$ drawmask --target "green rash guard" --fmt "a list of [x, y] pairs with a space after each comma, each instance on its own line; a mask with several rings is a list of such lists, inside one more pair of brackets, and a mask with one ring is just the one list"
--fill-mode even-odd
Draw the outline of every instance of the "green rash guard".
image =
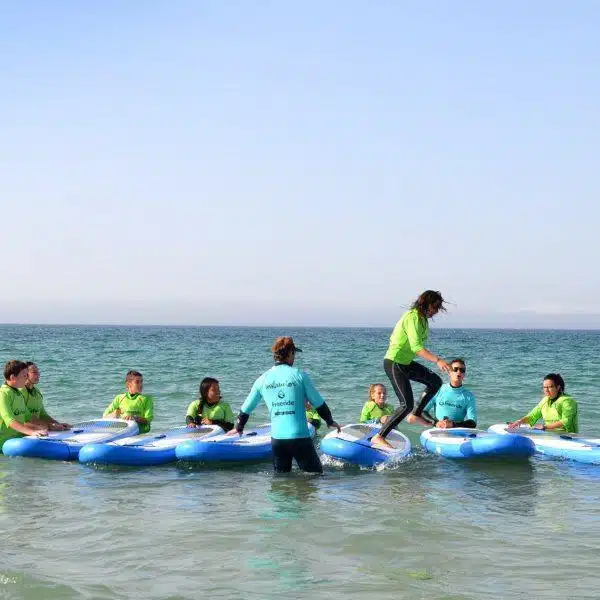
[[24, 425], [28, 421], [29, 417], [23, 394], [17, 389], [5, 384], [0, 387], [0, 453], [3, 444], [6, 440], [17, 437], [23, 437], [22, 433], [16, 431], [9, 426], [9, 422], [16, 421]]
[[36, 418], [48, 421], [52, 420], [46, 411], [43, 404], [43, 395], [39, 389], [34, 385], [30, 390], [26, 387], [20, 389], [20, 392], [24, 395], [26, 407], [30, 416]]
[[132, 395], [128, 392], [116, 396], [104, 412], [104, 417], [118, 409], [121, 411], [121, 417], [130, 416], [143, 418], [147, 420], [148, 424], [139, 424], [139, 433], [148, 433], [150, 430], [150, 423], [153, 418], [153, 401], [152, 397], [139, 394]]
[[385, 358], [399, 364], [407, 365], [412, 362], [417, 352], [424, 349], [424, 345], [428, 337], [429, 327], [427, 319], [420, 316], [417, 309], [411, 309], [405, 313], [395, 326], [391, 335], [389, 347], [386, 353]]
[[317, 411], [315, 410], [306, 410], [306, 415], [307, 421], [311, 423], [315, 428], [315, 429], [319, 429], [321, 425], [321, 418]]
[[541, 417], [545, 424], [551, 424], [557, 421], [561, 421], [564, 427], [552, 430], [558, 432], [562, 431], [572, 433], [578, 433], [578, 411], [577, 402], [571, 397], [566, 395], [562, 395], [552, 402], [546, 395], [531, 412], [526, 415], [529, 423], [532, 427]]
[[388, 416], [393, 414], [394, 410], [392, 406], [386, 403], [382, 409], [373, 401], [367, 401], [363, 407], [360, 417], [360, 423], [379, 423], [382, 416]]
[[215, 424], [219, 425], [222, 423], [233, 426], [234, 420], [232, 409], [228, 403], [221, 401], [213, 405], [205, 404], [203, 408], [202, 415], [198, 414], [200, 404], [201, 400], [194, 400], [188, 407], [186, 415], [186, 422], [188, 423], [192, 421], [197, 424], [200, 424], [203, 418], [207, 418]]

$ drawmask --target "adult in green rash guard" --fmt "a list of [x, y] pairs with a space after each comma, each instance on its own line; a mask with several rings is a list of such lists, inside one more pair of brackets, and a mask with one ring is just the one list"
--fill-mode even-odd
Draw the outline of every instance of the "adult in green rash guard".
[[[389, 433], [394, 428], [410, 413], [420, 416], [424, 408], [442, 385], [441, 377], [413, 359], [417, 356], [434, 363], [442, 371], [447, 373], [451, 370], [448, 363], [425, 348], [425, 343], [428, 337], [429, 329], [428, 321], [441, 310], [445, 311], [443, 298], [439, 291], [425, 290], [397, 323], [391, 335], [389, 347], [384, 359], [384, 367], [399, 401], [399, 405], [395, 412], [385, 423], [371, 441], [376, 446], [391, 447], [385, 438]], [[425, 389], [416, 407], [410, 381], [415, 381], [425, 385]]]
[[29, 416], [24, 397], [18, 388], [23, 388], [28, 375], [28, 369], [23, 361], [13, 360], [6, 363], [4, 370], [5, 383], [0, 388], [0, 452], [5, 440], [26, 435], [47, 435], [47, 428], [28, 422]]
[[188, 407], [186, 415], [186, 423], [189, 427], [193, 427], [203, 425], [218, 425], [225, 431], [230, 431], [233, 427], [233, 414], [229, 403], [221, 401], [221, 394], [219, 382], [216, 378], [206, 377], [202, 381], [199, 387], [199, 399], [192, 402]]
[[126, 393], [117, 395], [103, 413], [103, 417], [115, 418], [119, 418], [127, 420], [135, 420], [138, 424], [140, 433], [146, 433], [150, 431], [150, 425], [153, 418], [153, 398], [142, 394], [143, 388], [143, 377], [140, 372], [131, 370], [127, 374], [125, 379]]
[[[559, 432], [578, 433], [578, 409], [577, 402], [571, 397], [565, 394], [565, 383], [561, 375], [556, 373], [550, 373], [544, 378], [542, 387], [545, 397], [525, 416], [509, 424], [507, 429], [514, 429], [523, 424], [527, 424], [538, 429]], [[536, 426], [536, 422], [542, 417], [544, 423]]]
[[43, 395], [37, 386], [40, 379], [40, 372], [37, 366], [34, 362], [27, 362], [28, 375], [24, 387], [20, 390], [24, 397], [27, 409], [29, 413], [30, 417], [28, 422], [37, 424], [46, 427], [50, 430], [58, 431], [70, 429], [71, 425], [68, 423], [61, 423], [49, 415], [46, 410], [43, 403]]
[[308, 375], [293, 366], [296, 354], [301, 349], [296, 347], [291, 337], [278, 337], [271, 348], [275, 365], [256, 380], [248, 396], [242, 406], [234, 429], [227, 435], [241, 434], [251, 414], [262, 398], [267, 406], [271, 417], [271, 430], [274, 472], [279, 473], [286, 473], [291, 471], [293, 459], [302, 471], [322, 474], [322, 465], [311, 438], [306, 417], [305, 401], [308, 400], [329, 427], [335, 427], [339, 433], [340, 427], [333, 419], [329, 409]]

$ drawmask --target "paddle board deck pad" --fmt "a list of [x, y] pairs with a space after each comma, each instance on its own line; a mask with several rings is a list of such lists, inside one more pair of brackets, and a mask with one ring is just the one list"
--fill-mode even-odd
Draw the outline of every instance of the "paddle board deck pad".
[[134, 421], [130, 421], [119, 419], [98, 419], [74, 424], [71, 429], [64, 431], [49, 432], [45, 437], [30, 436], [9, 439], [4, 443], [2, 450], [5, 455], [43, 458], [57, 460], [77, 460], [80, 451], [83, 446], [89, 443], [107, 442], [136, 435], [139, 431], [138, 424]]
[[395, 447], [389, 450], [371, 444], [371, 438], [380, 431], [380, 425], [360, 424], [350, 424], [341, 428], [341, 432], [334, 431], [326, 435], [322, 440], [320, 446], [321, 451], [326, 455], [355, 464], [368, 467], [383, 463], [391, 462], [406, 457], [411, 451], [411, 443], [405, 435], [395, 430], [389, 433], [385, 439]]
[[[203, 440], [187, 440], [176, 447], [176, 458], [183, 460], [205, 462], [244, 462], [264, 460], [272, 457], [271, 424], [265, 424], [253, 429], [245, 430], [242, 435], [220, 435]], [[309, 424], [310, 437], [314, 437], [315, 431], [314, 427]]]
[[207, 437], [223, 434], [223, 429], [216, 425], [205, 425], [198, 427], [179, 427], [160, 434], [150, 434], [122, 439], [114, 442], [86, 444], [79, 453], [79, 461], [83, 463], [91, 463], [132, 466], [157, 465], [175, 461], [176, 457], [175, 449], [181, 442], [203, 439]]
[[450, 458], [502, 457], [519, 458], [527, 458], [533, 455], [535, 451], [535, 447], [532, 441], [525, 437], [517, 435], [513, 436], [508, 436], [482, 430], [467, 428], [454, 428], [448, 429], [435, 428], [424, 431], [419, 438], [426, 451]]
[[534, 445], [537, 452], [547, 456], [567, 459], [590, 464], [600, 464], [600, 437], [584, 436], [562, 432], [556, 433], [536, 429], [524, 424], [513, 431], [507, 431], [505, 423], [492, 425], [488, 430], [498, 434], [507, 434], [511, 437], [517, 436], [529, 438]]

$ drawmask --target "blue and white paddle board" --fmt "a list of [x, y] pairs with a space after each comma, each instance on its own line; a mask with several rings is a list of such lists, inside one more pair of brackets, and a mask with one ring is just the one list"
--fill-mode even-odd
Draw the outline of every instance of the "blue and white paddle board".
[[[176, 458], [189, 461], [212, 462], [220, 461], [227, 462], [239, 462], [265, 460], [272, 457], [271, 427], [270, 423], [251, 429], [245, 430], [241, 436], [224, 434], [198, 441], [192, 440], [183, 442], [176, 447]], [[313, 438], [316, 430], [309, 424], [309, 430]]]
[[183, 442], [202, 439], [224, 433], [223, 429], [215, 425], [205, 425], [197, 427], [179, 427], [160, 434], [150, 434], [123, 439], [114, 442], [86, 444], [79, 453], [79, 461], [83, 463], [110, 464], [114, 465], [137, 466], [165, 464], [176, 460], [176, 447]]
[[136, 435], [139, 431], [138, 424], [134, 421], [115, 419], [98, 419], [74, 424], [71, 429], [64, 431], [49, 432], [46, 437], [30, 436], [9, 439], [4, 443], [2, 450], [5, 455], [43, 458], [58, 460], [77, 460], [81, 448], [86, 444], [96, 442], [106, 442]]
[[388, 450], [371, 444], [371, 438], [380, 431], [380, 426], [373, 424], [350, 424], [341, 428], [341, 432], [334, 431], [328, 434], [321, 440], [320, 449], [326, 455], [362, 466], [372, 466], [397, 460], [406, 457], [411, 451], [411, 443], [405, 435], [395, 430], [391, 431], [385, 439], [394, 447]]
[[513, 431], [506, 430], [507, 424], [493, 424], [488, 431], [503, 435], [526, 437], [531, 440], [535, 447], [535, 450], [541, 454], [548, 456], [567, 459], [585, 463], [600, 464], [600, 437], [582, 436], [575, 434], [560, 432], [555, 433], [532, 428], [527, 425], [522, 425]]
[[532, 441], [525, 437], [517, 435], [513, 436], [508, 436], [482, 430], [467, 428], [453, 428], [447, 429], [434, 428], [423, 431], [419, 439], [426, 451], [450, 458], [504, 457], [517, 458], [527, 458], [533, 455], [535, 451], [535, 447]]

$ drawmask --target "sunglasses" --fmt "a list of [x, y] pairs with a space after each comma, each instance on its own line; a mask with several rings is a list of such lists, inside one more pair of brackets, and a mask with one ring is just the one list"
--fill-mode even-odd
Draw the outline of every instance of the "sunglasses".
[[466, 373], [466, 368], [462, 367], [454, 367], [452, 368], [453, 372], [455, 372]]

